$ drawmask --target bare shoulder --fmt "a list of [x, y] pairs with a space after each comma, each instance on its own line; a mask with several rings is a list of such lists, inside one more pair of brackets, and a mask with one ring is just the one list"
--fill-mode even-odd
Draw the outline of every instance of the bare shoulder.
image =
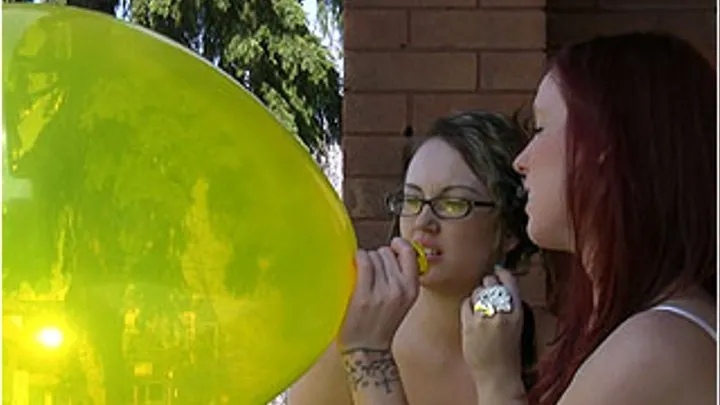
[[716, 404], [715, 387], [717, 378], [716, 361], [716, 343], [703, 329], [681, 317], [670, 313], [658, 311], [646, 311], [633, 316], [615, 330], [583, 364], [559, 404], [564, 405], [595, 405], [611, 403], [617, 405], [631, 405], [712, 404]]
[[347, 386], [347, 382], [341, 358], [334, 343], [333, 343], [307, 373], [306, 373], [291, 387], [288, 393], [288, 405], [352, 405], [352, 397], [350, 391]]

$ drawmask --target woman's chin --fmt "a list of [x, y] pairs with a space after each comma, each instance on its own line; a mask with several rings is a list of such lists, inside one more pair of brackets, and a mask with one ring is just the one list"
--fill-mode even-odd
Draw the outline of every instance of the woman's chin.
[[424, 273], [420, 275], [419, 280], [421, 285], [426, 286], [432, 284], [437, 278], [436, 276], [437, 270], [436, 266], [430, 265], [429, 264], [427, 271]]
[[444, 289], [443, 287], [454, 283], [455, 277], [440, 265], [430, 263], [427, 272], [420, 276], [419, 280], [421, 286], [432, 289]]

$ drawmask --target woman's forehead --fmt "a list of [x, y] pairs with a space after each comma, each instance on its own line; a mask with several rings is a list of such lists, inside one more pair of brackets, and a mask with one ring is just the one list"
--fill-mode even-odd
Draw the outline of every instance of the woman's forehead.
[[564, 103], [556, 75], [554, 75], [549, 73], [544, 76], [539, 86], [535, 97], [533, 101], [533, 113], [536, 120], [544, 120], [549, 116], [552, 111], [556, 110], [564, 105]]
[[431, 139], [420, 147], [410, 162], [405, 180], [406, 184], [412, 184], [426, 192], [430, 191], [439, 192], [444, 189], [460, 186], [482, 193], [486, 191], [486, 187], [465, 162], [460, 153], [444, 142], [438, 139]]

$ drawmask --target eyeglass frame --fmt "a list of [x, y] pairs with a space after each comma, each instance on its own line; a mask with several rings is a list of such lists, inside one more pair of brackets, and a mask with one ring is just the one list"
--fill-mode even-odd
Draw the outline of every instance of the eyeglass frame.
[[[396, 213], [392, 210], [391, 205], [392, 199], [400, 197], [402, 200], [406, 200], [403, 192], [396, 192], [388, 195], [385, 199], [385, 205], [392, 215], [395, 215], [399, 217], [412, 217], [420, 215], [426, 205], [429, 206], [431, 211], [436, 218], [444, 220], [456, 220], [465, 218], [471, 214], [474, 208], [482, 207], [493, 208], [498, 205], [492, 201], [485, 201], [459, 197], [438, 196], [428, 199], [417, 197], [412, 197], [419, 202], [420, 206], [417, 212], [413, 214], [408, 214]], [[441, 200], [449, 200], [462, 201], [468, 203], [468, 207], [466, 211], [463, 215], [455, 217], [449, 217], [438, 213], [435, 208], [434, 203]]]

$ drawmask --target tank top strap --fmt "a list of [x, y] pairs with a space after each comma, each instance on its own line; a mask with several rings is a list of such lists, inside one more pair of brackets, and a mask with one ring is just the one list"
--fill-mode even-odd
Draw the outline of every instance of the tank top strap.
[[715, 329], [703, 319], [685, 309], [679, 307], [675, 305], [667, 304], [661, 304], [651, 308], [651, 310], [664, 311], [673, 313], [686, 319], [694, 323], [701, 328], [707, 333], [709, 334], [711, 338], [717, 342], [717, 333]]

